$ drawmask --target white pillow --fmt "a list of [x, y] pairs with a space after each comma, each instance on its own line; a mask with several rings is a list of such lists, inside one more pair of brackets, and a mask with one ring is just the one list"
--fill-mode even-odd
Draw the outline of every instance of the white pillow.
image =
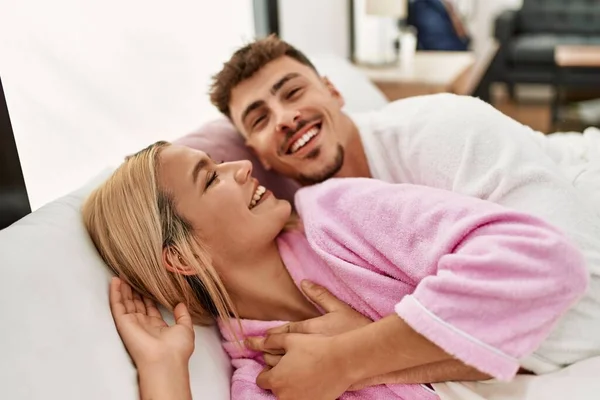
[[[108, 176], [111, 171], [107, 170], [85, 187], [47, 205], [0, 232], [0, 315], [2, 322], [0, 332], [0, 399], [95, 400], [120, 399], [138, 399], [136, 372], [114, 327], [108, 304], [108, 286], [111, 274], [98, 255], [81, 222], [80, 207], [84, 198], [91, 189]], [[191, 384], [194, 398], [229, 399], [231, 366], [228, 359], [221, 347], [217, 331], [212, 328], [196, 327], [196, 349], [190, 364]]]
[[309, 58], [313, 63], [321, 75], [327, 77], [336, 87], [344, 97], [346, 104], [344, 110], [350, 113], [363, 112], [378, 110], [386, 105], [388, 101], [381, 91], [369, 80], [367, 76], [358, 69], [347, 60], [338, 56], [332, 55], [309, 55]]

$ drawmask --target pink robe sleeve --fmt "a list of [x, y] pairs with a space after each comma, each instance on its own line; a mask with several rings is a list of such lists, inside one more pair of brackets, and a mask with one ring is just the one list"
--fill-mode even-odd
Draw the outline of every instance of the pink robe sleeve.
[[235, 369], [232, 377], [231, 388], [231, 400], [245, 400], [249, 399], [266, 400], [276, 400], [276, 398], [271, 391], [264, 390], [257, 386], [256, 379], [264, 367], [257, 361], [249, 358], [247, 359], [238, 359], [231, 361]]
[[343, 259], [364, 259], [375, 265], [370, 268], [386, 275], [412, 281], [416, 288], [412, 294], [399, 297], [394, 311], [418, 332], [456, 358], [500, 380], [510, 380], [519, 369], [519, 360], [533, 353], [551, 331], [555, 323], [584, 292], [587, 286], [588, 274], [581, 253], [562, 233], [537, 218], [504, 208], [496, 204], [437, 189], [411, 185], [390, 184], [370, 179], [334, 179], [323, 184], [300, 190], [295, 202], [304, 221], [307, 236], [323, 250]]

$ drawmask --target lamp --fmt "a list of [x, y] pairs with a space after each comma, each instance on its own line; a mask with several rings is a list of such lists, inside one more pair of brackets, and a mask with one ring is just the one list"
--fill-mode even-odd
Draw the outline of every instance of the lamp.
[[407, 61], [410, 54], [405, 50], [416, 46], [416, 38], [414, 45], [411, 46], [410, 38], [404, 38], [408, 34], [412, 34], [414, 38], [414, 32], [398, 32], [398, 20], [406, 20], [408, 13], [408, 0], [366, 0], [366, 14], [370, 16], [379, 18], [379, 30], [377, 47], [377, 53], [372, 55], [376, 60], [370, 60], [369, 64], [384, 65], [392, 63], [397, 60], [397, 55], [394, 43], [399, 39], [402, 53], [401, 62]]

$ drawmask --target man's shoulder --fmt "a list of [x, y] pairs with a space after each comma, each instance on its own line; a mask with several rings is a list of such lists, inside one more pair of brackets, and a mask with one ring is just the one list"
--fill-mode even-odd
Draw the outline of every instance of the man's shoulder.
[[439, 133], [457, 130], [464, 131], [477, 131], [478, 125], [501, 124], [506, 124], [510, 119], [489, 104], [475, 97], [458, 95], [449, 93], [420, 96], [399, 100], [389, 103], [371, 118], [373, 127], [378, 127], [380, 131], [399, 131], [410, 132], [412, 136], [421, 133], [427, 134], [434, 130]]
[[455, 108], [465, 106], [476, 106], [486, 104], [477, 98], [469, 96], [458, 95], [450, 93], [440, 93], [438, 94], [424, 95], [401, 99], [391, 102], [382, 108], [380, 112], [387, 113], [392, 113], [404, 110], [408, 111], [409, 110], [420, 111], [428, 113], [443, 113], [447, 107]]
[[387, 126], [392, 127], [399, 124], [402, 125], [413, 122], [420, 122], [424, 118], [443, 118], [451, 113], [455, 115], [462, 112], [467, 113], [482, 106], [485, 107], [485, 103], [478, 99], [468, 96], [462, 96], [449, 93], [435, 94], [418, 96], [397, 100], [389, 103], [377, 110], [366, 113], [360, 113], [350, 114], [355, 121], [361, 121], [368, 120], [377, 125], [383, 127]]

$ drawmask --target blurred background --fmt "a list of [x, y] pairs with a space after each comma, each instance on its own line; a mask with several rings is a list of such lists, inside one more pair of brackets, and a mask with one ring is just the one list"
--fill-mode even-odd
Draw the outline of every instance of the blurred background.
[[209, 103], [207, 92], [210, 79], [236, 48], [255, 38], [275, 33], [310, 55], [328, 55], [346, 60], [365, 75], [390, 101], [417, 95], [449, 92], [480, 97], [513, 118], [544, 133], [569, 130], [579, 131], [599, 123], [600, 117], [600, 39], [600, 0], [235, 0], [205, 1], [112, 0], [94, 1], [66, 0], [1, 0], [0, 5], [0, 74], [27, 190], [33, 210], [81, 185], [105, 166], [119, 163], [123, 157], [154, 141], [180, 137], [220, 114]]

